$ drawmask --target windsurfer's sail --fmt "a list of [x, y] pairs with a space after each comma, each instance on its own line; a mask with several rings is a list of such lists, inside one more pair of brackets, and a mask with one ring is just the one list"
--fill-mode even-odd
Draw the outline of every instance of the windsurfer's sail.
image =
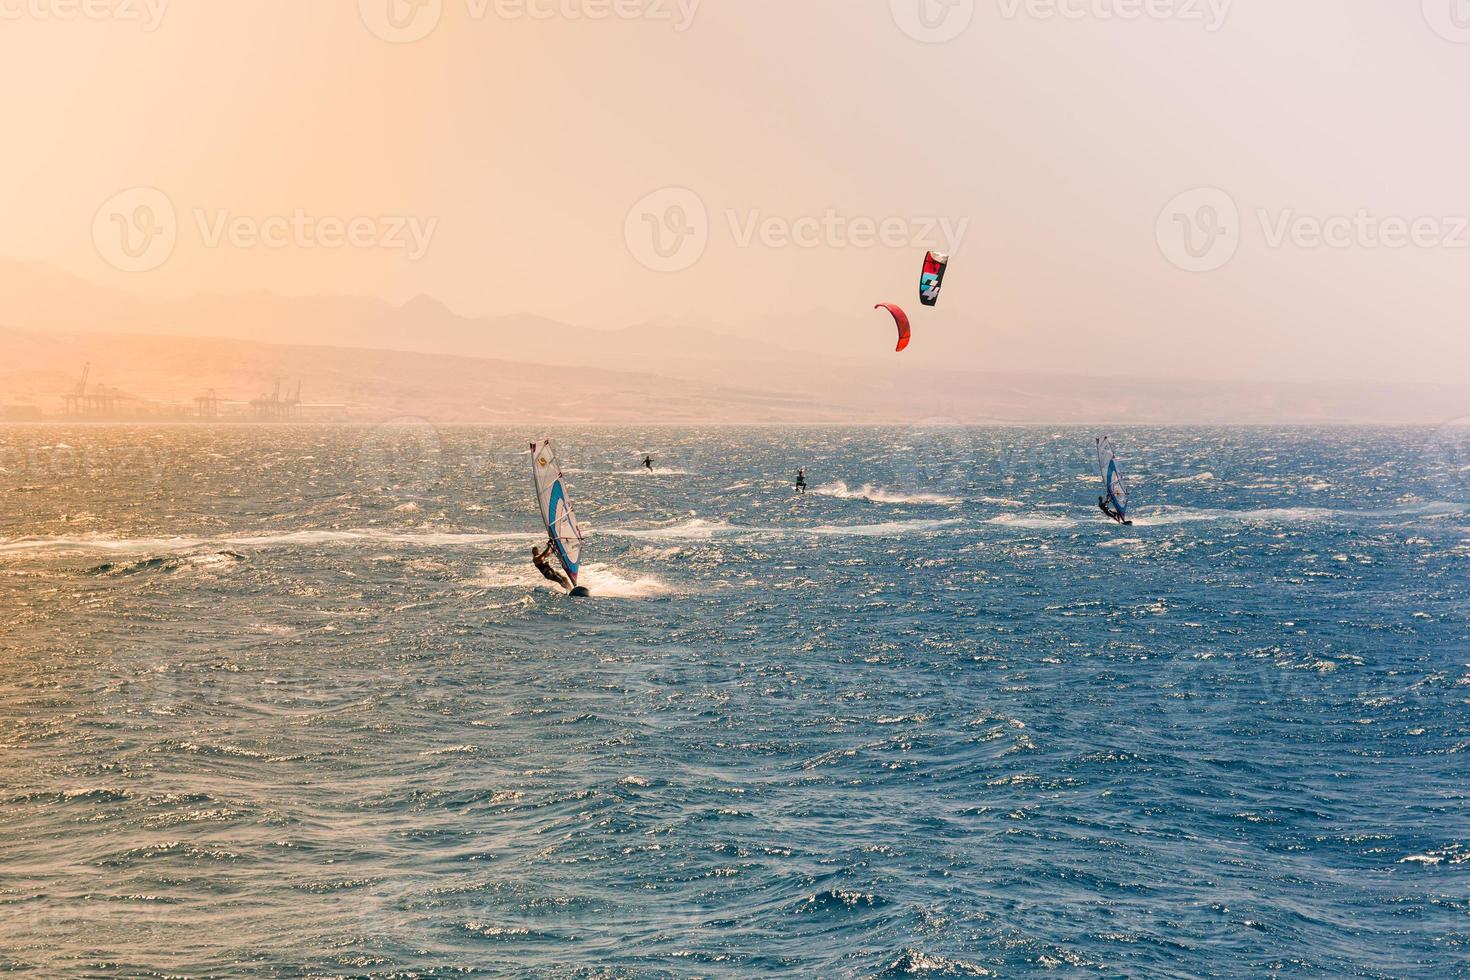
[[564, 476], [548, 439], [531, 444], [532, 469], [539, 510], [555, 551], [571, 582], [576, 586], [580, 565], [580, 553], [583, 536], [568, 498]]
[[921, 277], [920, 290], [921, 301], [925, 307], [933, 307], [937, 305], [949, 262], [949, 255], [931, 251], [926, 254]]
[[1117, 515], [1119, 520], [1126, 520], [1129, 503], [1129, 489], [1120, 469], [1112, 443], [1107, 436], [1097, 439], [1098, 464], [1106, 495], [1106, 502]]

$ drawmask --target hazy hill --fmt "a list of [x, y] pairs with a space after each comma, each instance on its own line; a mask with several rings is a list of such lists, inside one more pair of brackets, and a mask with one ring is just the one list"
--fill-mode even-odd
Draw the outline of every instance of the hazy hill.
[[314, 417], [374, 420], [410, 416], [439, 421], [773, 421], [798, 417], [834, 421], [847, 417], [848, 412], [786, 401], [768, 394], [633, 373], [581, 368], [552, 368], [500, 360], [393, 351], [267, 344], [260, 342], [198, 338], [59, 333], [0, 329], [0, 403], [36, 404], [53, 413], [62, 410], [62, 394], [75, 388], [84, 361], [92, 364], [92, 380], [132, 396], [185, 404], [212, 389], [225, 400], [246, 401], [271, 391], [277, 379], [303, 382], [303, 402], [342, 406], [314, 411]]
[[[223, 398], [250, 399], [270, 389], [276, 378], [303, 381], [306, 400], [345, 403], [355, 418], [407, 414], [446, 419], [506, 419], [888, 421], [946, 418], [964, 421], [1238, 422], [1405, 422], [1430, 424], [1470, 414], [1470, 387], [1201, 381], [1069, 375], [1041, 368], [1067, 359], [1050, 355], [1046, 336], [1004, 336], [982, 325], [929, 314], [916, 323], [915, 344], [902, 356], [894, 354], [892, 321], [877, 311], [791, 313], [729, 325], [658, 322], [609, 331], [583, 328], [531, 316], [465, 317], [424, 296], [401, 305], [364, 297], [285, 297], [272, 294], [202, 295], [176, 301], [148, 301], [124, 291], [103, 288], [43, 264], [0, 261], [0, 349], [0, 403], [33, 402], [55, 412], [86, 361], [94, 362], [94, 381], [154, 399], [187, 401], [213, 387]], [[1120, 370], [1119, 358], [1086, 353], [1100, 375]]]

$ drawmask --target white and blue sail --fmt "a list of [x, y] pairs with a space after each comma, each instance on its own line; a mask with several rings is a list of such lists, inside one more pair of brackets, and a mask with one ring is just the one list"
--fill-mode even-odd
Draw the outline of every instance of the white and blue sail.
[[1127, 483], [1120, 469], [1114, 448], [1109, 437], [1097, 438], [1097, 448], [1099, 471], [1103, 484], [1108, 506], [1118, 515], [1120, 520], [1126, 520], [1128, 512], [1130, 491]]
[[577, 585], [583, 536], [568, 496], [565, 479], [549, 439], [531, 444], [532, 469], [538, 506], [555, 553], [573, 585]]

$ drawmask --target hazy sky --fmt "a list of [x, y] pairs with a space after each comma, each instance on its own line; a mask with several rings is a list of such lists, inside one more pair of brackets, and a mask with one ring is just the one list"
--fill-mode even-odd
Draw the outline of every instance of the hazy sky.
[[0, 255], [51, 262], [97, 281], [163, 296], [213, 289], [438, 297], [460, 313], [535, 313], [602, 328], [653, 320], [742, 321], [773, 310], [867, 310], [879, 299], [913, 303], [923, 249], [961, 233], [944, 302], [925, 329], [966, 320], [1035, 332], [1152, 374], [1318, 379], [1371, 377], [1463, 381], [1470, 341], [1462, 311], [1470, 264], [1470, 138], [1462, 103], [1470, 87], [1470, 3], [1456, 0], [1290, 0], [369, 0], [0, 0], [0, 71], [6, 153], [0, 154]]

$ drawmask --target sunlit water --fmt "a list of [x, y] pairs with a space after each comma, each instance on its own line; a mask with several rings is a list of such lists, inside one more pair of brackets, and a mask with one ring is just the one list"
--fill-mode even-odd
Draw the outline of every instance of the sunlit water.
[[[0, 967], [57, 976], [670, 976], [963, 977], [992, 975], [1453, 976], [1470, 958], [1470, 473], [1425, 430], [1122, 430], [1113, 433], [1136, 484], [1137, 525], [1116, 527], [1099, 515], [1092, 432], [1044, 429], [583, 430], [554, 432], [587, 531], [591, 600], [571, 601], [546, 588], [527, 561], [536, 533], [524, 432], [401, 424], [378, 428], [0, 427]], [[814, 492], [799, 499], [789, 482], [804, 465]], [[662, 471], [636, 471], [646, 449]]]

